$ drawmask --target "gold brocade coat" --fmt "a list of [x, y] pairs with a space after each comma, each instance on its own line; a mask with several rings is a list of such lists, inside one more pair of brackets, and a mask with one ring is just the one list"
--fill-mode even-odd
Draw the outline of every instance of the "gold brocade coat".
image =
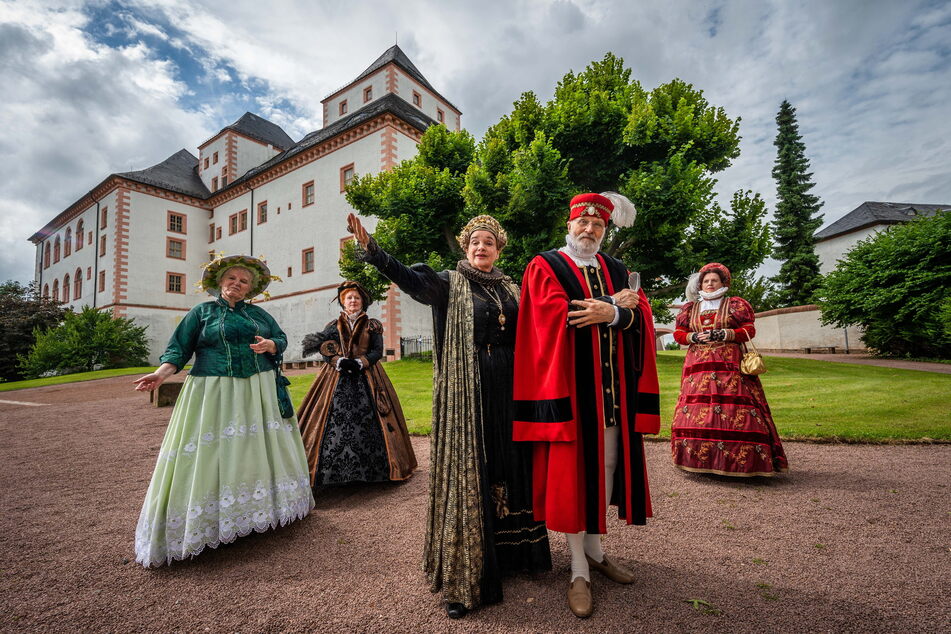
[[378, 362], [382, 357], [382, 324], [363, 313], [357, 318], [352, 330], [345, 313], [341, 313], [340, 317], [321, 332], [305, 336], [303, 356], [319, 352], [325, 361], [318, 370], [314, 380], [298, 411], [299, 423], [313, 485], [317, 471], [321, 445], [339, 376], [335, 366], [339, 358], [344, 357], [360, 360], [366, 369], [365, 375], [368, 382], [375, 411], [385, 442], [391, 480], [406, 480], [411, 476], [417, 464], [399, 399], [386, 373]]

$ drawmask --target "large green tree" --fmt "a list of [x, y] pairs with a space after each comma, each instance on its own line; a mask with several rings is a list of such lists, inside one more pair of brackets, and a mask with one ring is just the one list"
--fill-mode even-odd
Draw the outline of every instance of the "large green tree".
[[44, 330], [62, 322], [67, 311], [62, 304], [47, 297], [42, 297], [35, 282], [25, 286], [15, 281], [7, 281], [0, 285], [0, 381], [11, 381], [23, 378], [17, 366], [17, 357], [29, 352], [34, 343], [34, 333], [35, 329]]
[[822, 224], [822, 215], [818, 212], [823, 204], [818, 197], [810, 193], [815, 184], [809, 171], [809, 162], [805, 155], [805, 146], [800, 135], [795, 110], [788, 101], [783, 100], [776, 118], [778, 132], [774, 144], [778, 151], [772, 174], [777, 186], [777, 203], [773, 229], [775, 244], [773, 255], [781, 264], [779, 274], [772, 279], [778, 286], [778, 297], [783, 306], [810, 304], [821, 280], [819, 272], [819, 259], [815, 252], [815, 233]]
[[859, 326], [864, 330], [863, 341], [869, 347], [887, 355], [922, 357], [951, 358], [951, 254], [948, 246], [951, 242], [951, 210], [926, 218], [919, 218], [905, 224], [894, 226], [856, 245], [824, 279], [818, 291], [822, 322], [840, 327]]
[[[348, 188], [348, 200], [362, 214], [382, 218], [374, 235], [381, 244], [401, 260], [451, 264], [463, 254], [450, 237], [473, 215], [490, 212], [504, 224], [511, 238], [499, 265], [518, 280], [529, 258], [537, 252], [563, 244], [568, 200], [577, 192], [614, 190], [628, 196], [638, 208], [638, 218], [633, 228], [610, 228], [602, 249], [641, 273], [646, 291], [657, 297], [678, 296], [688, 273], [713, 258], [726, 264], [740, 274], [761, 264], [770, 249], [763, 199], [747, 190], [736, 193], [728, 211], [714, 202], [714, 174], [728, 167], [739, 152], [739, 121], [708, 103], [699, 89], [677, 79], [647, 91], [635, 80], [621, 59], [610, 53], [578, 74], [569, 71], [557, 85], [553, 98], [543, 105], [533, 93], [524, 93], [511, 111], [490, 128], [477, 146], [463, 143], [472, 139], [436, 126], [424, 134], [419, 156], [390, 172], [360, 179]], [[410, 240], [397, 239], [399, 224], [421, 234]], [[461, 144], [472, 151], [463, 169], [464, 152], [451, 150]], [[359, 273], [345, 255], [344, 275]]]

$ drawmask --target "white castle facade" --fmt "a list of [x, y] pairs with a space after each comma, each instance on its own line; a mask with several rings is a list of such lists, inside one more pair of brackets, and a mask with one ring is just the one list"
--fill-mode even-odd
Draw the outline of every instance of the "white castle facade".
[[[338, 265], [342, 245], [348, 238], [345, 216], [352, 211], [343, 192], [354, 175], [379, 173], [415, 156], [422, 132], [438, 122], [458, 131], [462, 113], [436, 91], [396, 45], [385, 52], [356, 79], [323, 100], [323, 127], [295, 142], [278, 126], [249, 112], [198, 146], [198, 157], [184, 149], [146, 170], [109, 175], [29, 238], [36, 246], [35, 278], [43, 293], [78, 309], [87, 304], [148, 326], [150, 361], [155, 364], [173, 330], [189, 309], [208, 297], [194, 290], [205, 263], [218, 253], [264, 256], [273, 274], [284, 279], [270, 286], [271, 298], [263, 305], [289, 335], [285, 361], [300, 360], [300, 340], [336, 317], [335, 289], [341, 280]], [[391, 287], [384, 303], [371, 306], [370, 314], [384, 323], [387, 358], [399, 358], [401, 337], [431, 336], [431, 312]], [[364, 221], [372, 231], [375, 218]]]

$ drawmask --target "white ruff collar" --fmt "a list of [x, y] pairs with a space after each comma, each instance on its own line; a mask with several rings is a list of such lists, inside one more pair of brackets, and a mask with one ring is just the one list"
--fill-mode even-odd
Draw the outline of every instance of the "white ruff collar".
[[700, 297], [704, 300], [713, 300], [718, 299], [724, 295], [729, 289], [729, 287], [724, 286], [712, 292], [706, 292], [700, 289], [699, 293]]
[[578, 267], [589, 266], [600, 269], [600, 264], [596, 257], [597, 252], [589, 257], [583, 256], [567, 241], [567, 235], [566, 237], [566, 245], [560, 248], [559, 250], [569, 256]]

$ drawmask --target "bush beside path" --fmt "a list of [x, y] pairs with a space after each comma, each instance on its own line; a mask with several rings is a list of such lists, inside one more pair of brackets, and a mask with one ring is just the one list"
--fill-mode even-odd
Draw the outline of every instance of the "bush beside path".
[[438, 596], [430, 594], [420, 569], [428, 471], [428, 438], [413, 438], [421, 468], [408, 483], [332, 488], [319, 493], [317, 508], [306, 519], [274, 531], [248, 536], [192, 560], [149, 571], [134, 563], [133, 532], [170, 410], [150, 408], [147, 397], [131, 391], [131, 376], [18, 391], [9, 398], [43, 405], [29, 407], [0, 402], [0, 477], [4, 483], [0, 519], [0, 631], [424, 631], [582, 632], [627, 631], [757, 632], [770, 631], [947, 631], [951, 625], [945, 587], [951, 572], [947, 467], [951, 462], [951, 445], [831, 445], [788, 442], [791, 473], [774, 479], [733, 480], [685, 474], [672, 469], [664, 442], [646, 445], [655, 515], [646, 528], [609, 524], [606, 549], [632, 566], [639, 579], [633, 586], [619, 586], [594, 576], [595, 614], [583, 622], [570, 615], [565, 604], [569, 560], [563, 537], [552, 533], [554, 572], [506, 581], [504, 603], [479, 610], [459, 622], [448, 622]]

